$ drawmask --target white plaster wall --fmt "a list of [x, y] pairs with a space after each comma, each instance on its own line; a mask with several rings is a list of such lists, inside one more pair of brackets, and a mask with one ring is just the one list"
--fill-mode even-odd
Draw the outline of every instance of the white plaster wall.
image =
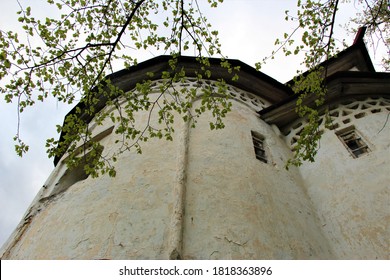
[[[22, 222], [6, 246], [2, 258], [17, 259], [164, 259], [172, 257], [172, 251], [177, 250], [180, 258], [191, 259], [308, 259], [333, 258], [326, 240], [322, 235], [316, 215], [312, 205], [302, 186], [300, 175], [295, 168], [288, 172], [284, 168], [285, 161], [290, 152], [274, 130], [260, 120], [253, 109], [239, 101], [233, 101], [233, 110], [225, 120], [226, 128], [220, 131], [210, 131], [206, 115], [199, 120], [196, 129], [189, 131], [189, 138], [183, 137], [186, 127], [178, 120], [174, 141], [151, 140], [143, 144], [143, 154], [125, 153], [119, 157], [116, 164], [117, 176], [113, 178], [103, 176], [96, 179], [90, 178], [78, 182], [62, 193], [39, 202], [41, 198], [49, 195], [66, 168], [60, 162], [35, 200], [26, 221]], [[270, 163], [264, 164], [255, 158], [251, 136], [251, 129], [264, 135]], [[116, 136], [113, 132], [101, 141], [105, 148], [103, 153], [109, 153], [117, 147], [115, 143]], [[148, 113], [138, 113], [141, 123], [147, 121]], [[107, 122], [103, 127], [97, 127], [96, 133], [110, 127], [111, 123]], [[184, 202], [179, 202], [182, 190]], [[182, 155], [188, 150], [188, 158]]]
[[[305, 191], [299, 173], [293, 168], [287, 172], [284, 167], [287, 158], [291, 155], [285, 144], [269, 126], [259, 119], [255, 112], [243, 104], [233, 101], [233, 109], [226, 119], [226, 126], [222, 131], [211, 131], [203, 128], [208, 127], [209, 116], [205, 115], [199, 122], [196, 129], [190, 131], [186, 194], [183, 254], [186, 259], [325, 259], [332, 258], [332, 254], [326, 241], [322, 235], [317, 216]], [[264, 136], [270, 162], [266, 164], [256, 159], [251, 136], [251, 129]]]
[[[9, 243], [2, 258], [17, 259], [161, 259], [166, 258], [168, 242], [169, 228], [173, 202], [172, 197], [172, 186], [176, 170], [176, 140], [170, 141], [152, 139], [142, 144], [143, 150], [142, 155], [127, 152], [119, 156], [116, 165], [117, 175], [114, 179], [105, 175], [95, 179], [89, 177], [85, 180], [77, 182], [65, 191], [41, 203], [38, 200], [50, 193], [61, 174], [60, 170], [65, 169], [61, 161], [48, 181], [47, 191], [41, 191], [33, 203], [32, 217], [26, 224], [22, 221], [19, 228]], [[103, 153], [108, 153], [116, 148], [115, 140], [119, 137], [113, 133], [100, 141], [105, 147]], [[113, 125], [108, 122], [102, 127], [97, 127], [100, 131]], [[148, 116], [145, 112], [139, 114], [140, 119], [146, 120]]]
[[336, 257], [340, 259], [390, 259], [390, 245], [390, 124], [386, 121], [389, 113], [385, 110], [380, 113], [370, 114], [360, 119], [355, 119], [350, 123], [339, 128], [339, 130], [352, 124], [368, 143], [371, 152], [358, 158], [353, 158], [336, 135], [335, 131], [325, 130], [315, 163], [304, 164], [300, 169], [309, 194], [316, 208], [321, 221], [322, 228], [331, 245]]

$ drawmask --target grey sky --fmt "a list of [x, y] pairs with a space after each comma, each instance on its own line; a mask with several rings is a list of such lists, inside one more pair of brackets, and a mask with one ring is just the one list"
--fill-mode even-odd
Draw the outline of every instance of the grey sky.
[[[72, 106], [66, 106], [53, 100], [43, 103], [39, 103], [22, 114], [21, 131], [21, 136], [30, 146], [30, 150], [27, 155], [22, 158], [16, 156], [12, 139], [16, 132], [17, 123], [16, 104], [5, 104], [2, 97], [0, 104], [1, 123], [0, 152], [0, 246], [4, 243], [16, 226], [34, 197], [47, 178], [53, 167], [52, 160], [47, 158], [44, 145], [47, 138], [58, 136], [55, 130], [55, 124], [62, 124], [64, 115], [70, 110]], [[283, 33], [291, 31], [294, 26], [284, 21], [284, 10], [294, 10], [296, 0], [226, 0], [219, 8], [204, 11], [214, 28], [219, 31], [224, 53], [230, 58], [238, 59], [251, 65], [270, 54], [274, 47], [273, 43], [277, 37], [282, 37]], [[286, 81], [293, 77], [299, 67], [299, 60], [294, 57], [284, 58], [280, 56], [277, 60], [271, 61], [261, 71], [282, 82]], [[18, 6], [16, 0], [3, 0], [0, 12], [0, 29], [5, 30], [9, 29], [16, 30], [17, 19], [16, 12]], [[47, 10], [42, 8], [42, 3], [46, 0], [20, 1], [32, 6], [32, 12], [36, 11], [43, 16], [51, 16], [50, 14], [46, 15]], [[138, 62], [162, 53], [148, 54], [139, 53]], [[349, 37], [346, 41], [350, 44], [353, 38]], [[198, 0], [204, 4], [207, 0]]]

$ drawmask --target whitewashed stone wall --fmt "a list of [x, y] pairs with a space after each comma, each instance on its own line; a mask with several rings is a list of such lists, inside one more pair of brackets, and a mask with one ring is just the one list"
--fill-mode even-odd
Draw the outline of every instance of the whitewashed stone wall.
[[[376, 98], [350, 99], [330, 107], [330, 113], [333, 123], [333, 130], [323, 129], [324, 133], [320, 143], [320, 147], [314, 163], [305, 163], [300, 168], [304, 184], [321, 220], [321, 227], [330, 244], [335, 256], [340, 259], [389, 259], [390, 237], [390, 129], [389, 121], [390, 102], [387, 98]], [[352, 126], [362, 137], [368, 146], [369, 152], [356, 158], [349, 152], [337, 135], [337, 132]], [[291, 128], [290, 132], [286, 137], [287, 143], [293, 146], [300, 128], [297, 124], [302, 124], [302, 121], [297, 121]]]
[[[260, 120], [253, 110], [239, 103], [235, 103], [234, 109], [227, 117], [226, 126], [222, 131], [212, 132], [202, 129], [207, 123], [206, 116], [199, 123], [198, 128], [190, 131], [186, 200], [185, 209], [184, 244], [184, 258], [191, 259], [312, 259], [333, 258], [325, 239], [322, 235], [318, 219], [310, 201], [303, 187], [299, 172], [294, 168], [289, 172], [285, 170], [284, 166], [290, 152], [276, 131]], [[264, 136], [268, 163], [264, 163], [256, 159], [251, 136], [251, 130]]]
[[[210, 132], [207, 113], [200, 118], [195, 129], [191, 129], [181, 121], [177, 119], [173, 141], [151, 140], [142, 144], [143, 154], [123, 153], [116, 163], [117, 175], [114, 179], [106, 176], [81, 180], [61, 191], [56, 191], [59, 182], [67, 170], [61, 160], [35, 199], [23, 220], [0, 252], [3, 259], [259, 259], [287, 259], [388, 258], [385, 248], [389, 248], [388, 206], [389, 198], [389, 124], [382, 130], [389, 109], [380, 105], [378, 100], [366, 100], [367, 107], [359, 100], [330, 109], [339, 128], [352, 122], [368, 141], [372, 152], [354, 160], [332, 130], [325, 130], [317, 160], [314, 164], [305, 164], [300, 169], [292, 168], [288, 171], [284, 168], [286, 161], [292, 155], [290, 150], [302, 124], [298, 122], [285, 132], [286, 138], [277, 128], [262, 122], [256, 112], [270, 104], [264, 99], [230, 86], [233, 108], [225, 119], [226, 129]], [[112, 132], [112, 123], [108, 122], [92, 131], [96, 135], [102, 135], [103, 153], [110, 153], [118, 147], [115, 141], [119, 137]], [[263, 136], [268, 163], [256, 160], [251, 135], [251, 130]], [[147, 112], [139, 112], [136, 117], [145, 123], [149, 117]], [[188, 80], [184, 86], [195, 86], [196, 80]], [[363, 111], [365, 117], [358, 118]]]

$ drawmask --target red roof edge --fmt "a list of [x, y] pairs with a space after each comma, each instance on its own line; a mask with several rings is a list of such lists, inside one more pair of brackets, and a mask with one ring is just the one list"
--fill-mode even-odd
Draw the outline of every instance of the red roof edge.
[[353, 45], [357, 44], [358, 43], [363, 40], [367, 27], [365, 26], [363, 26], [359, 28], [354, 40]]

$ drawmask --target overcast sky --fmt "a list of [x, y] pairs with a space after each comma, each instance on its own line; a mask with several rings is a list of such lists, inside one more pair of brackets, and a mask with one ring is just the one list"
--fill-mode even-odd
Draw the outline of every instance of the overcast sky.
[[[17, 124], [16, 104], [6, 104], [1, 96], [0, 103], [1, 129], [0, 148], [0, 246], [5, 242], [20, 220], [38, 191], [44, 183], [53, 168], [52, 160], [47, 158], [45, 147], [45, 139], [58, 136], [55, 130], [55, 124], [62, 124], [64, 116], [71, 108], [53, 100], [36, 105], [23, 113], [21, 123], [21, 136], [30, 146], [30, 151], [22, 158], [16, 156], [12, 139], [16, 132]], [[274, 48], [273, 44], [276, 38], [282, 37], [283, 33], [293, 30], [294, 26], [284, 21], [284, 10], [294, 10], [296, 1], [290, 0], [227, 0], [217, 9], [204, 11], [214, 28], [219, 30], [223, 52], [230, 58], [238, 59], [250, 65], [269, 55]], [[299, 59], [292, 57], [288, 59], [282, 57], [270, 62], [261, 71], [281, 82], [285, 82], [292, 78], [299, 66]], [[2, 6], [0, 10], [0, 30], [17, 30], [16, 12], [18, 7], [16, 0], [2, 0]], [[52, 16], [44, 13], [48, 10], [41, 8], [43, 0], [20, 1], [32, 6], [32, 13], [37, 12], [43, 16]], [[144, 54], [139, 54], [138, 61], [144, 60], [162, 53]], [[347, 42], [352, 43], [353, 37], [347, 37], [344, 33]], [[202, 3], [207, 0], [197, 0]]]

